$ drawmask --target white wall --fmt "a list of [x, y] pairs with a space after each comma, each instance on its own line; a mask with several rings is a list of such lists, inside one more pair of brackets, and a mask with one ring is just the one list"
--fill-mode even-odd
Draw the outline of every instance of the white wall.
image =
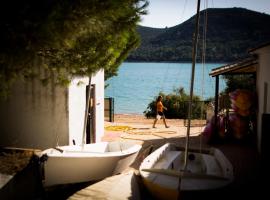
[[[74, 139], [76, 144], [82, 144], [83, 129], [85, 112], [86, 98], [86, 87], [88, 84], [89, 80], [86, 76], [86, 78], [77, 78], [73, 80], [69, 88], [69, 144], [71, 145]], [[92, 76], [91, 83], [96, 85], [96, 101], [95, 99], [96, 105], [96, 121], [95, 125], [96, 133], [96, 142], [99, 142], [104, 134], [104, 72], [105, 71], [101, 70]], [[84, 140], [85, 142], [85, 137]]]
[[[0, 146], [9, 146], [25, 148], [31, 148], [44, 149], [54, 147], [58, 145], [65, 145], [72, 144], [72, 139], [76, 140], [76, 144], [80, 144], [82, 139], [85, 109], [86, 95], [86, 86], [88, 83], [88, 78], [79, 78], [72, 81], [71, 85], [68, 88], [56, 86], [54, 88], [52, 83], [45, 87], [37, 79], [30, 82], [17, 81], [13, 86], [10, 97], [6, 102], [0, 102]], [[92, 84], [96, 84], [96, 142], [100, 141], [104, 133], [104, 71], [102, 70], [92, 77]], [[79, 80], [83, 83], [77, 86], [77, 84]]]
[[43, 86], [38, 80], [34, 80], [30, 82], [17, 81], [13, 86], [9, 99], [5, 102], [0, 102], [0, 146], [9, 146], [25, 148], [34, 148], [43, 149], [58, 145], [56, 144], [63, 145], [68, 143], [68, 121], [67, 108], [68, 110], [67, 101], [67, 89], [62, 87], [53, 87], [51, 83], [47, 86]]
[[[258, 141], [258, 149], [260, 152], [261, 142], [261, 134], [262, 114], [265, 113], [270, 113], [270, 46], [266, 46], [255, 51], [254, 53], [258, 55], [259, 57], [259, 66], [257, 69], [257, 82], [258, 102], [258, 117], [257, 121], [258, 127], [257, 125]], [[264, 84], [267, 83], [268, 85], [267, 97], [267, 101], [268, 102], [264, 102]], [[263, 107], [265, 103], [267, 103], [267, 106], [265, 111], [264, 112]]]
[[85, 113], [86, 97], [86, 86], [88, 83], [88, 78], [77, 78], [73, 80], [72, 81], [68, 91], [69, 97], [68, 95], [69, 115], [69, 142], [70, 146], [72, 144], [72, 140], [74, 140], [76, 144], [81, 144], [83, 132], [84, 118]]
[[104, 134], [104, 70], [100, 70], [92, 79], [93, 84], [96, 84], [96, 142], [100, 142]]

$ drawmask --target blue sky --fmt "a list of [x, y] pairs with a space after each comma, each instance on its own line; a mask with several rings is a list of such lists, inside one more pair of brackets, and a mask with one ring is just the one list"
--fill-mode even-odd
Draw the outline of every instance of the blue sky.
[[[197, 0], [149, 0], [149, 4], [148, 9], [148, 15], [144, 16], [143, 21], [139, 24], [144, 26], [160, 28], [171, 27], [179, 24], [193, 16], [196, 12]], [[208, 8], [226, 8], [239, 7], [264, 13], [270, 14], [270, 0], [201, 0], [201, 10]]]

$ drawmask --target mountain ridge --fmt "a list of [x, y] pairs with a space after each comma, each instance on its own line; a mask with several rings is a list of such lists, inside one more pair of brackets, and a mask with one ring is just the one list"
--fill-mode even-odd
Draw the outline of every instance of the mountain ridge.
[[[248, 55], [248, 49], [252, 48], [270, 41], [270, 15], [249, 10], [242, 8], [210, 8], [200, 12], [200, 23], [197, 60], [202, 60], [203, 30], [206, 26], [206, 48], [205, 52], [206, 58], [206, 62], [228, 62], [246, 58]], [[141, 37], [141, 45], [129, 55], [126, 61], [147, 62], [176, 62], [183, 61], [187, 62], [191, 61], [192, 45], [192, 37], [195, 25], [195, 16], [192, 16], [191, 18], [180, 24], [169, 28], [149, 28], [151, 27], [138, 26], [137, 30]]]

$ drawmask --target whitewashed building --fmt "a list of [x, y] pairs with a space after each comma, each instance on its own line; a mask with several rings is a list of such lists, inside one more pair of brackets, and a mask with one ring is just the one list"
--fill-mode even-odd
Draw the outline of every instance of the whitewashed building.
[[[270, 73], [270, 43], [265, 43], [267, 44], [262, 45], [251, 50], [249, 52], [256, 55], [258, 62], [256, 73], [256, 80], [257, 80], [256, 84], [258, 99], [257, 122], [258, 143], [259, 151], [266, 151], [266, 146], [269, 140], [270, 128]], [[262, 118], [264, 118], [264, 123], [262, 119]]]
[[252, 55], [249, 58], [230, 64], [213, 69], [210, 75], [216, 78], [215, 99], [215, 116], [217, 116], [219, 105], [218, 106], [219, 84], [219, 76], [227, 74], [254, 74], [256, 77], [256, 81], [257, 105], [257, 111], [256, 115], [257, 121], [256, 139], [258, 151], [265, 154], [267, 147], [269, 139], [270, 127], [270, 43], [267, 43], [252, 49], [248, 52]]
[[[4, 102], [0, 102], [0, 146], [8, 146], [24, 148], [33, 148], [44, 149], [61, 145], [81, 144], [82, 142], [85, 111], [86, 103], [86, 92], [89, 78], [75, 78], [68, 87], [62, 87], [51, 84], [44, 86], [37, 79], [30, 82], [17, 81], [13, 86], [9, 99]], [[83, 141], [92, 142], [99, 142], [104, 134], [104, 70], [99, 71], [91, 77], [91, 93], [90, 108], [91, 114], [88, 115], [89, 120], [86, 135]]]

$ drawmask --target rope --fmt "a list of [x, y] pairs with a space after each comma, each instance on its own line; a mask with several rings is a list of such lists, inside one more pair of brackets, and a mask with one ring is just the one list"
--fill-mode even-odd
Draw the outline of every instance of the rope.
[[[167, 64], [165, 75], [163, 79], [162, 83], [160, 87], [160, 91], [164, 91], [165, 80], [166, 81], [168, 77], [169, 68], [169, 64]], [[185, 0], [184, 5], [184, 7], [180, 16], [180, 20], [183, 19], [184, 14], [186, 10], [187, 0]], [[178, 72], [181, 73], [181, 70]], [[180, 66], [179, 69], [181, 68]], [[178, 89], [177, 87], [176, 89]], [[177, 76], [176, 77], [177, 79]]]
[[108, 131], [126, 131], [136, 129], [129, 126], [108, 126], [104, 128]]
[[[202, 91], [201, 96], [203, 100], [204, 98], [204, 94], [205, 72], [206, 54], [206, 48], [207, 30], [207, 17], [208, 0], [205, 0], [204, 3], [204, 11], [205, 9], [204, 16], [203, 34], [202, 43], [202, 80], [201, 85]], [[202, 120], [204, 104], [203, 102], [201, 105], [201, 120]], [[202, 134], [200, 134], [200, 152], [201, 154], [202, 144]], [[202, 126], [201, 128], [201, 133], [202, 131]]]
[[203, 99], [204, 97], [204, 88], [205, 78], [204, 80], [205, 75], [205, 71], [206, 55], [206, 42], [207, 26], [207, 0], [205, 0], [205, 4], [204, 21], [203, 31], [202, 46], [202, 73], [203, 77], [202, 75], [202, 80], [201, 85], [202, 91], [201, 95]]
[[181, 17], [182, 19], [185, 12], [186, 8], [187, 0], [185, 0], [184, 7], [183, 11], [182, 12]]

